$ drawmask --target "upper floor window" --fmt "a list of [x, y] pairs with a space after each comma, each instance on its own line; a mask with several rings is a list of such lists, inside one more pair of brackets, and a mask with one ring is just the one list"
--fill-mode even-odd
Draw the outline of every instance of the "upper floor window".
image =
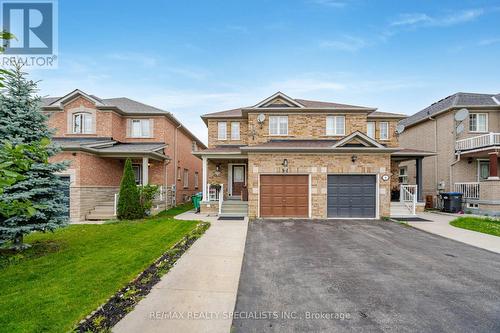
[[88, 134], [93, 132], [92, 119], [92, 114], [88, 113], [76, 113], [74, 114], [73, 115], [73, 133], [77, 133]]
[[147, 137], [151, 137], [150, 119], [133, 119], [132, 122], [131, 132], [131, 136], [135, 138]]
[[326, 135], [345, 135], [345, 117], [343, 116], [328, 116], [326, 119]]
[[380, 140], [388, 140], [389, 138], [389, 123], [387, 122], [380, 122], [379, 127], [380, 125]]
[[225, 122], [218, 122], [218, 140], [226, 140], [227, 138], [227, 123]]
[[269, 119], [269, 134], [272, 135], [288, 135], [288, 116], [270, 116]]
[[240, 123], [238, 122], [232, 122], [231, 125], [231, 140], [240, 140]]
[[197, 142], [196, 141], [192, 141], [192, 151], [198, 151], [198, 149]]
[[370, 138], [375, 139], [375, 122], [367, 122], [367, 134]]
[[487, 132], [488, 130], [488, 115], [485, 113], [471, 113], [469, 116], [469, 131], [472, 132]]

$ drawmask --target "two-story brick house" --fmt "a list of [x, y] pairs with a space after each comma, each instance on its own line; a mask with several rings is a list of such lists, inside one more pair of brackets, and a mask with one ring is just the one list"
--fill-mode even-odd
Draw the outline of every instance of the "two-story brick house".
[[169, 112], [126, 98], [118, 98], [102, 99], [79, 90], [75, 90], [62, 97], [42, 98], [42, 109], [49, 117], [49, 127], [54, 130], [54, 142], [63, 150], [51, 159], [55, 161], [70, 161], [70, 167], [61, 174], [68, 182], [67, 192], [70, 198], [70, 217], [72, 222], [87, 219], [107, 219], [113, 217], [116, 194], [123, 174], [124, 161], [128, 158], [132, 159], [137, 184], [153, 184], [161, 186], [162, 191], [158, 198], [158, 209], [188, 200], [193, 193], [201, 191], [201, 161], [192, 155], [192, 151], [206, 148], [204, 144], [199, 140]]
[[[436, 204], [438, 192], [454, 191], [463, 193], [466, 203], [464, 208], [473, 212], [494, 215], [500, 215], [500, 187], [498, 157], [500, 150], [500, 94], [464, 93], [460, 92], [447, 97], [429, 106], [400, 122], [406, 127], [400, 136], [400, 143], [402, 147], [423, 149], [435, 151], [437, 155], [426, 159], [423, 164], [423, 169], [426, 176], [424, 180], [422, 189], [425, 196], [431, 196]], [[400, 172], [409, 184], [415, 183], [415, 166], [402, 163], [400, 167]]]
[[[422, 158], [433, 153], [414, 150], [404, 150], [399, 147], [395, 131], [397, 124], [406, 115], [378, 112], [373, 108], [291, 98], [279, 92], [253, 106], [207, 114], [202, 117], [208, 128], [208, 149], [194, 153], [203, 160], [203, 192], [202, 213], [216, 213], [222, 215], [247, 215], [251, 218], [278, 217], [316, 218], [377, 218], [391, 215], [391, 190], [399, 188], [397, 173], [399, 161], [417, 160], [420, 167]], [[417, 198], [417, 192], [414, 188], [405, 188], [412, 200]], [[399, 215], [414, 214], [406, 209], [408, 203], [400, 203], [405, 211], [395, 213]]]

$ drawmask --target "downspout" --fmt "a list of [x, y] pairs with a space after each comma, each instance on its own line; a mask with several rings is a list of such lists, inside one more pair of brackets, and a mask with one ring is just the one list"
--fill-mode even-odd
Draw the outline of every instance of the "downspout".
[[436, 195], [438, 192], [438, 164], [439, 154], [437, 153], [438, 143], [437, 145], [438, 139], [437, 121], [438, 120], [429, 115], [428, 119], [434, 122], [434, 126], [435, 134], [434, 132], [435, 137], [434, 144], [434, 152], [436, 152], [435, 158], [434, 169], [434, 177], [436, 189]]
[[182, 127], [181, 123], [176, 127], [174, 135], [174, 175], [175, 195], [174, 193], [175, 201], [175, 205], [177, 205], [177, 188], [178, 188], [177, 184], [179, 175], [178, 174], [178, 129]]

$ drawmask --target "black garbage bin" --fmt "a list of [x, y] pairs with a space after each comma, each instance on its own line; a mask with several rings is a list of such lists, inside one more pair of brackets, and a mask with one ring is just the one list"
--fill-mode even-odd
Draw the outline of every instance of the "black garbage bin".
[[443, 202], [443, 206], [442, 211], [452, 213], [456, 213], [462, 210], [462, 198], [463, 194], [459, 192], [445, 192], [440, 194], [441, 198]]

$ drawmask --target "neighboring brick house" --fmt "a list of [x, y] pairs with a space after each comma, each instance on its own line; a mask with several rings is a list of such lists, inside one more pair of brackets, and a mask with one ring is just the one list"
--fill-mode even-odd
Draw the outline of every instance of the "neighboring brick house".
[[69, 160], [71, 166], [60, 175], [68, 180], [70, 201], [70, 217], [72, 222], [87, 219], [105, 219], [113, 217], [115, 196], [119, 189], [125, 160], [131, 157], [137, 184], [159, 184], [162, 191], [154, 206], [160, 209], [188, 200], [191, 195], [201, 190], [201, 161], [192, 155], [192, 151], [207, 148], [169, 112], [126, 98], [116, 98], [104, 99], [76, 90], [62, 97], [42, 98], [43, 110], [49, 117], [49, 127], [54, 129], [54, 141], [63, 150], [51, 159], [55, 161]]
[[[455, 191], [462, 192], [466, 201], [465, 210], [492, 215], [500, 215], [500, 186], [498, 160], [498, 155], [500, 151], [500, 94], [457, 93], [441, 100], [405, 119], [400, 122], [405, 128], [400, 137], [401, 146], [407, 148], [415, 148], [435, 151], [436, 155], [426, 159], [423, 163], [423, 169], [426, 176], [423, 182], [423, 195], [432, 196], [435, 205], [438, 192], [446, 191]], [[410, 184], [415, 182], [415, 171], [412, 165], [401, 164], [400, 171]]]
[[406, 115], [378, 112], [372, 108], [291, 98], [279, 92], [253, 106], [208, 114], [201, 116], [208, 128], [208, 149], [194, 153], [203, 160], [203, 192], [202, 213], [226, 215], [230, 216], [247, 215], [251, 218], [278, 217], [317, 218], [376, 218], [392, 215], [411, 215], [416, 204], [417, 192], [415, 187], [404, 187], [406, 201], [391, 205], [391, 190], [400, 188], [396, 173], [400, 161], [419, 160], [433, 153], [414, 150], [404, 150], [398, 147], [398, 139], [395, 132], [397, 124]]

